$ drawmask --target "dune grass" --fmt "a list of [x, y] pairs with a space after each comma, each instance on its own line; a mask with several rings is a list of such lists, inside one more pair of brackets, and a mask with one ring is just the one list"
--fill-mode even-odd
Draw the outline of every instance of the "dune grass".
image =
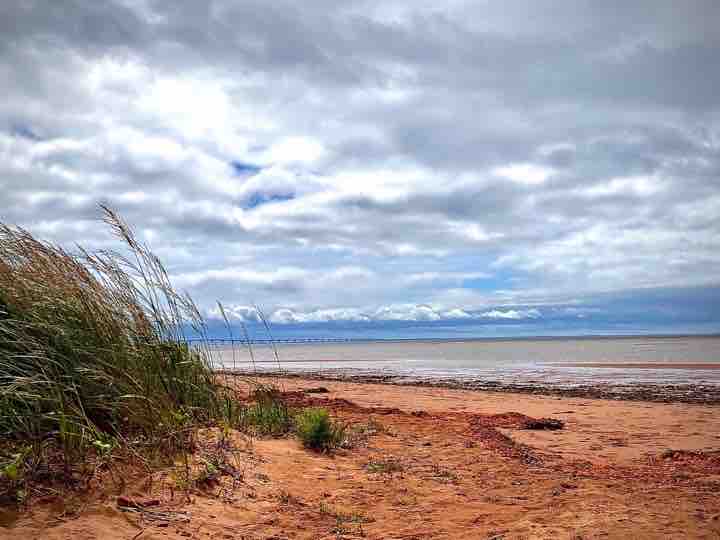
[[0, 224], [0, 439], [6, 444], [0, 448], [0, 480], [17, 478], [21, 460], [37, 459], [38, 450], [50, 448], [60, 454], [66, 468], [89, 451], [103, 452], [114, 446], [119, 438], [167, 439], [188, 424], [219, 420], [235, 422], [241, 415], [232, 390], [218, 383], [211, 369], [209, 349], [189, 347], [184, 340], [186, 330], [204, 336], [204, 322], [191, 298], [174, 290], [160, 260], [136, 238], [131, 228], [109, 208], [103, 206], [104, 220], [124, 245], [124, 252], [104, 251], [90, 252], [78, 246], [76, 254], [32, 236], [28, 231]]

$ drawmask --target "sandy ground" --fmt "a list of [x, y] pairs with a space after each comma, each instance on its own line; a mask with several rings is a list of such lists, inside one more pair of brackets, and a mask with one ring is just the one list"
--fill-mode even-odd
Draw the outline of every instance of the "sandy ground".
[[[236, 434], [234, 441], [238, 474], [186, 496], [171, 489], [160, 477], [149, 487], [145, 478], [133, 477], [121, 494], [153, 503], [149, 508], [131, 511], [118, 505], [118, 491], [109, 488], [85, 499], [48, 500], [19, 515], [0, 513], [0, 538], [35, 539], [296, 539], [370, 538], [374, 539], [687, 538], [720, 538], [720, 417], [717, 406], [628, 402], [479, 392], [447, 389], [287, 379], [276, 381], [297, 404], [322, 404], [358, 434], [355, 446], [328, 456], [307, 451], [294, 439], [248, 441]], [[522, 430], [526, 417], [562, 419], [565, 428], [553, 431]], [[330, 392], [305, 394], [297, 390], [325, 386]], [[210, 432], [205, 444], [214, 444]]]

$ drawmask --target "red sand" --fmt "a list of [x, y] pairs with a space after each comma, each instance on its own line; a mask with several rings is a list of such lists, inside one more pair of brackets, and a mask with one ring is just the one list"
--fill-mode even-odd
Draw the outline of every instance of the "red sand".
[[[278, 381], [286, 392], [323, 385], [331, 391], [324, 394], [291, 393], [292, 400], [328, 406], [333, 415], [352, 426], [367, 425], [372, 418], [370, 434], [353, 448], [328, 456], [306, 451], [293, 439], [247, 441], [236, 435], [238, 478], [227, 479], [192, 493], [189, 502], [158, 479], [149, 490], [140, 476], [120, 494], [111, 490], [92, 497], [75, 497], [74, 513], [58, 516], [63, 499], [37, 504], [17, 520], [0, 519], [0, 538], [31, 539], [150, 539], [179, 538], [216, 539], [403, 539], [658, 538], [720, 538], [720, 417], [717, 406], [643, 403], [476, 392], [459, 390], [290, 379]], [[160, 504], [144, 513], [119, 509], [118, 495], [156, 499]], [[529, 418], [557, 418], [565, 423], [564, 429], [548, 431], [520, 430]], [[153, 512], [173, 520], [155, 520]]]

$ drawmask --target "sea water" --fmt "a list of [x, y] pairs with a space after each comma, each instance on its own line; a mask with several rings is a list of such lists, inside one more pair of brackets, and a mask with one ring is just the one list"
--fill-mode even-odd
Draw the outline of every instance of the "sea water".
[[[239, 342], [232, 346], [220, 344], [212, 348], [216, 368], [254, 371], [321, 372], [327, 374], [386, 376], [398, 377], [407, 380], [444, 380], [531, 384], [573, 385], [599, 383], [697, 384], [720, 385], [720, 336], [644, 337], [615, 337], [511, 339], [376, 341], [364, 342], [292, 344], [260, 345], [252, 346], [254, 362], [247, 347]], [[578, 366], [583, 363], [603, 364], [603, 367]], [[638, 369], [638, 364], [650, 364], [652, 369]]]

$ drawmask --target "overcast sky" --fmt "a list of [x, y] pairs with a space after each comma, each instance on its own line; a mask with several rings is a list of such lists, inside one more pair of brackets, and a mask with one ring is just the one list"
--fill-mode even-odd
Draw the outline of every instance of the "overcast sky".
[[314, 1], [4, 0], [0, 5], [0, 218], [56, 242], [105, 246], [111, 240], [99, 223], [98, 202], [106, 202], [122, 213], [166, 262], [175, 281], [209, 310], [218, 298], [238, 316], [253, 317], [247, 305], [261, 303], [277, 323], [330, 320], [538, 320], [558, 310], [582, 318], [602, 304], [615, 311], [649, 297], [648, 309], [697, 306], [716, 324], [720, 267], [720, 1], [579, 1]]

